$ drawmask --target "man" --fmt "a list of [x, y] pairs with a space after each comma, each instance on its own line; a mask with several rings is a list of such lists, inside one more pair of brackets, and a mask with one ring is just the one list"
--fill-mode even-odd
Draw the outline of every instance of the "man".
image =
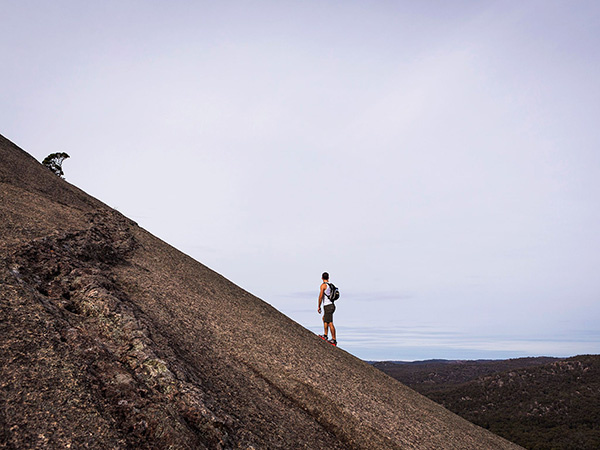
[[323, 317], [324, 329], [324, 335], [320, 335], [321, 339], [328, 340], [328, 332], [331, 331], [332, 339], [328, 341], [333, 345], [337, 345], [336, 336], [336, 331], [333, 322], [333, 314], [335, 310], [335, 304], [330, 300], [331, 290], [329, 283], [329, 274], [325, 271], [322, 275], [322, 281], [318, 301], [318, 313], [321, 314], [321, 306], [323, 303], [324, 311]]

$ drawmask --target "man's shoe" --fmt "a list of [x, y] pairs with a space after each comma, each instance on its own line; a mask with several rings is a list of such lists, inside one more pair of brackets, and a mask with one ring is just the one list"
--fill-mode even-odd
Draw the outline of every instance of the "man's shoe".
[[337, 346], [337, 341], [332, 339], [327, 342], [331, 343], [333, 346]]
[[320, 338], [326, 341], [328, 341], [328, 336], [326, 335], [319, 335]]

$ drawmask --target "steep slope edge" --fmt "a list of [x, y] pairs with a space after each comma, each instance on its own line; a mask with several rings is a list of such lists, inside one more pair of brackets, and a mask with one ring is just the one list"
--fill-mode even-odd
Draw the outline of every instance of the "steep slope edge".
[[0, 257], [0, 447], [15, 448], [325, 448], [513, 449], [519, 447], [467, 422], [340, 349], [333, 348], [267, 304], [138, 227], [133, 222], [55, 176], [3, 137], [0, 141]]

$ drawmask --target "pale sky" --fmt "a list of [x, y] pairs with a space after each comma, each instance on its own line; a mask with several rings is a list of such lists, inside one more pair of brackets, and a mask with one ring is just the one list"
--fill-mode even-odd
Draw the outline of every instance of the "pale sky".
[[323, 330], [316, 308], [321, 273], [328, 270], [342, 294], [335, 317], [340, 347], [364, 359], [387, 360], [502, 358], [535, 355], [566, 356], [600, 352], [600, 207], [600, 1], [340, 1], [0, 1], [3, 24], [0, 30], [0, 132], [41, 161], [47, 154], [64, 150], [72, 157], [63, 164], [67, 180], [137, 221], [141, 226], [255, 294], [315, 333]]

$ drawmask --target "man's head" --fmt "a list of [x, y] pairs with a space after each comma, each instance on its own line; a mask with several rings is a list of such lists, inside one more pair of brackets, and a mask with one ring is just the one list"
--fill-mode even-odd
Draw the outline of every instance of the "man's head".
[[325, 271], [322, 275], [322, 279], [326, 281], [330, 280], [329, 279], [329, 274], [326, 272]]

